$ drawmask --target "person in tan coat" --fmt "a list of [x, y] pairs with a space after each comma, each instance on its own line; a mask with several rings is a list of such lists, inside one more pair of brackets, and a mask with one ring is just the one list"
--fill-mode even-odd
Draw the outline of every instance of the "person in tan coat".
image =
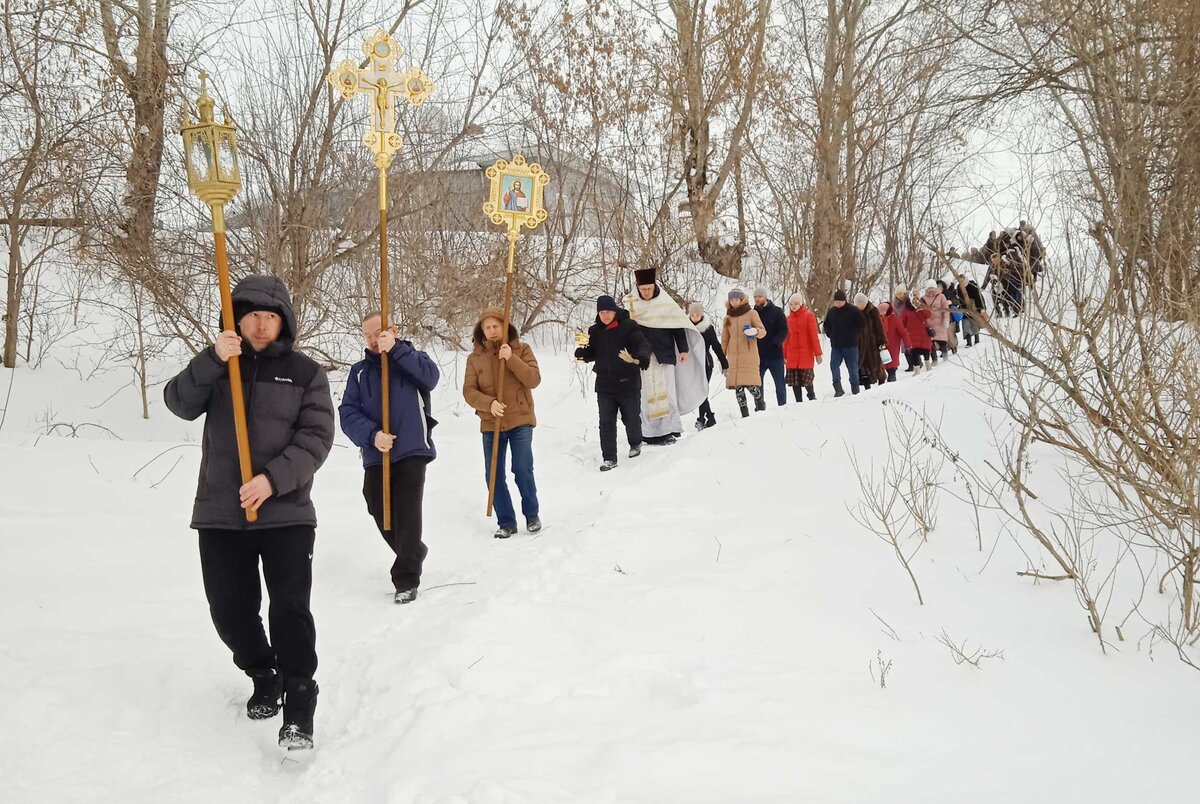
[[754, 398], [756, 410], [766, 409], [763, 403], [759, 353], [757, 342], [767, 335], [758, 312], [750, 305], [744, 292], [740, 289], [733, 289], [728, 295], [727, 310], [722, 333], [722, 346], [729, 364], [726, 374], [726, 387], [735, 390], [742, 417], [749, 417], [749, 411], [746, 396], [747, 389]]
[[[503, 337], [503, 310], [489, 307], [482, 313], [473, 333], [474, 351], [468, 358], [464, 377], [463, 396], [480, 417], [485, 467], [485, 482], [491, 483], [490, 468], [496, 420], [500, 421], [500, 436], [494, 504], [498, 526], [494, 538], [508, 538], [517, 532], [516, 515], [506, 479], [506, 452], [512, 452], [512, 470], [519, 492], [528, 532], [535, 533], [541, 529], [540, 511], [534, 474], [532, 440], [536, 419], [532, 392], [541, 382], [540, 370], [535, 356], [529, 345], [519, 340], [515, 327], [510, 324], [507, 337]], [[497, 397], [501, 370], [506, 372], [502, 400]]]

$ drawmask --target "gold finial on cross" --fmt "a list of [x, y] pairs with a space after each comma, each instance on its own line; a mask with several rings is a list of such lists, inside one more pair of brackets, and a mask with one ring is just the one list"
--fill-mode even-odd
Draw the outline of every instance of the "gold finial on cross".
[[385, 31], [379, 30], [362, 45], [367, 65], [361, 68], [352, 60], [344, 60], [328, 75], [328, 80], [347, 101], [359, 95], [367, 95], [371, 101], [371, 123], [369, 132], [364, 137], [364, 143], [376, 155], [376, 164], [385, 169], [402, 143], [396, 131], [396, 100], [401, 98], [418, 107], [433, 93], [435, 86], [419, 67], [413, 67], [402, 73], [396, 69], [396, 60], [404, 53], [399, 44]]

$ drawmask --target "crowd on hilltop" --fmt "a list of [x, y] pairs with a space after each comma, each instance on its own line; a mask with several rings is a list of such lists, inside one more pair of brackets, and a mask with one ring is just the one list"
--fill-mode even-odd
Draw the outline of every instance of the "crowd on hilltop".
[[[1028, 289], [1035, 283], [1045, 270], [1046, 251], [1042, 240], [1032, 225], [1023, 219], [1018, 226], [991, 232], [982, 246], [970, 249], [964, 259], [987, 266], [987, 272], [981, 287], [985, 290], [992, 288], [997, 317], [1016, 317], [1023, 312]], [[950, 256], [959, 256], [952, 251]]]

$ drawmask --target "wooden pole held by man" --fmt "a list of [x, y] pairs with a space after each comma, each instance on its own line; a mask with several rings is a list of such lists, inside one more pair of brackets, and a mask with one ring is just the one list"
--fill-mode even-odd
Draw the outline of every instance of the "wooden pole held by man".
[[[231, 392], [236, 437], [242, 486], [248, 483], [254, 478], [248, 438], [248, 430], [239, 358], [233, 357], [227, 361]], [[237, 332], [237, 323], [234, 319], [227, 251], [223, 204], [211, 205], [214, 234], [214, 243], [221, 300], [222, 316], [222, 326], [224, 330]], [[244, 510], [247, 521], [252, 523], [257, 521], [257, 510], [248, 507]]]
[[[507, 345], [511, 317], [512, 295], [516, 243], [519, 235], [519, 229], [510, 229], [508, 233], [509, 249], [508, 253], [504, 313], [500, 346]], [[493, 510], [501, 432], [502, 416], [496, 416], [494, 425], [492, 450], [489, 477], [489, 487], [486, 516], [491, 517]], [[497, 398], [503, 403], [504, 386], [507, 373], [506, 361], [499, 361], [499, 377], [497, 381]]]

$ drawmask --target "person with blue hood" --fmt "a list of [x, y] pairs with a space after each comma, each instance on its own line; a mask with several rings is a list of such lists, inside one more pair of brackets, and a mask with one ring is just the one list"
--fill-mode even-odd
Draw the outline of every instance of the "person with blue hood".
[[[319, 363], [293, 349], [297, 330], [294, 308], [285, 285], [273, 276], [247, 276], [231, 291], [237, 331], [221, 331], [214, 345], [197, 354], [164, 388], [165, 405], [177, 416], [190, 421], [205, 415], [199, 481], [190, 525], [198, 531], [203, 584], [217, 634], [231, 651], [235, 665], [253, 679], [254, 692], [246, 704], [250, 719], [271, 718], [284, 709], [278, 744], [289, 749], [311, 748], [317, 695], [315, 627], [310, 605], [316, 514], [311, 495], [314, 476], [329, 454], [334, 436], [334, 414], [328, 378]], [[242, 484], [228, 367], [231, 358], [240, 362], [253, 478]], [[269, 597], [270, 640], [261, 621], [261, 585], [264, 580]], [[246, 509], [257, 511], [257, 521], [247, 522]]]
[[597, 320], [590, 329], [588, 345], [577, 349], [575, 359], [594, 363], [593, 370], [596, 375], [595, 387], [599, 411], [599, 427], [602, 456], [600, 471], [609, 471], [617, 466], [617, 416], [619, 412], [625, 427], [630, 459], [640, 455], [642, 440], [641, 415], [641, 372], [650, 365], [651, 345], [639, 325], [632, 320], [627, 310], [619, 308], [613, 296], [603, 295], [597, 299]]
[[[395, 326], [384, 330], [379, 312], [370, 312], [361, 323], [366, 348], [365, 357], [350, 369], [339, 412], [342, 431], [360, 450], [364, 468], [363, 496], [382, 537], [395, 556], [391, 569], [395, 604], [407, 604], [416, 599], [427, 548], [422, 539], [423, 522], [422, 508], [427, 465], [437, 456], [431, 433], [437, 423], [431, 414], [431, 394], [440, 379], [439, 367], [426, 353], [415, 348], [410, 341], [397, 339]], [[382, 406], [382, 364], [385, 354], [389, 362], [389, 434], [383, 433]], [[384, 529], [383, 464], [385, 458], [390, 462], [391, 531]]]

